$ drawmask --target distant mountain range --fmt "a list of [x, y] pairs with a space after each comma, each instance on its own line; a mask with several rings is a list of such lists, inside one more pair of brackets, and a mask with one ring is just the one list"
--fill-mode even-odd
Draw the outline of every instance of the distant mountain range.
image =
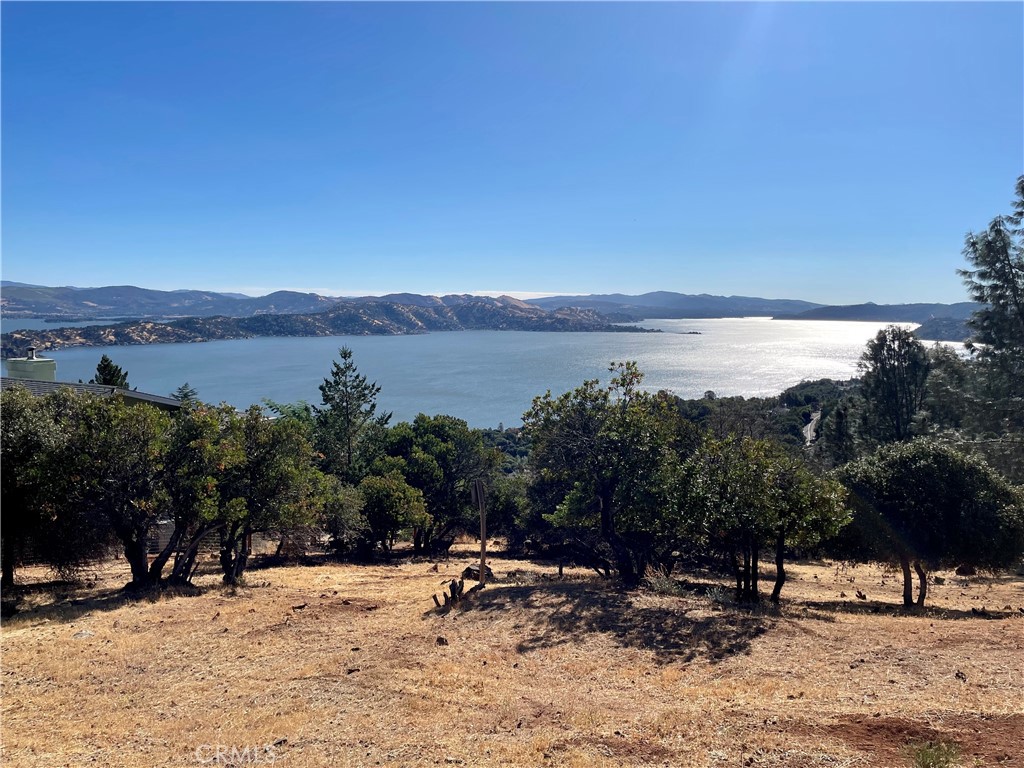
[[247, 317], [193, 317], [163, 322], [143, 320], [96, 326], [57, 328], [50, 330], [20, 330], [4, 333], [0, 339], [0, 353], [5, 358], [23, 356], [30, 345], [41, 351], [77, 346], [131, 345], [157, 343], [179, 343], [275, 336], [394, 335], [422, 333], [434, 331], [479, 330], [561, 331], [588, 332], [597, 331], [646, 332], [641, 328], [613, 324], [593, 310], [568, 308], [549, 311], [512, 298], [468, 297], [446, 304], [439, 300], [426, 306], [378, 300], [339, 302], [325, 311], [308, 314], [263, 314]]
[[[76, 320], [118, 317], [166, 319], [223, 315], [238, 318], [269, 314], [312, 314], [345, 304], [389, 303], [404, 306], [431, 307], [453, 307], [472, 301], [486, 301], [486, 297], [458, 294], [439, 296], [405, 293], [349, 298], [281, 290], [261, 297], [196, 290], [163, 291], [129, 286], [111, 286], [95, 288], [37, 286], [5, 280], [0, 283], [0, 313], [7, 317], [41, 317], [62, 320]], [[543, 309], [579, 308], [627, 319], [765, 316], [922, 323], [935, 317], [966, 318], [978, 305], [972, 303], [879, 305], [872, 303], [843, 306], [830, 306], [794, 299], [770, 299], [742, 296], [691, 295], [665, 291], [637, 295], [605, 294], [543, 297], [525, 302]]]
[[246, 317], [264, 314], [293, 314], [325, 311], [341, 300], [310, 293], [280, 291], [256, 298], [241, 295], [194, 290], [163, 291], [129, 286], [113, 286], [93, 288], [31, 286], [26, 284], [3, 281], [0, 292], [0, 313], [8, 317], [40, 317], [70, 320], [82, 320], [117, 317], [151, 318], [196, 317], [223, 315], [235, 317]]
[[509, 297], [492, 298], [462, 294], [439, 296], [399, 293], [376, 297], [333, 297], [283, 290], [259, 297], [195, 290], [160, 291], [127, 285], [94, 288], [38, 286], [4, 280], [0, 286], [0, 313], [7, 318], [42, 317], [58, 322], [118, 318], [145, 321], [101, 328], [18, 331], [4, 335], [4, 354], [20, 353], [30, 342], [41, 349], [63, 346], [181, 341], [271, 335], [319, 335], [423, 332], [433, 330], [485, 329], [554, 330], [607, 330], [615, 323], [661, 318], [702, 318], [764, 316], [793, 319], [923, 323], [922, 338], [962, 339], [967, 332], [963, 322], [980, 306], [971, 302], [882, 305], [871, 303], [843, 306], [829, 306], [798, 300], [738, 296], [690, 295], [664, 291], [636, 295], [614, 294], [546, 297], [523, 302]]
[[600, 295], [546, 297], [528, 300], [532, 304], [548, 309], [568, 307], [586, 308], [607, 314], [612, 313], [637, 319], [670, 318], [703, 318], [792, 315], [823, 307], [823, 305], [805, 301], [786, 299], [769, 299], [741, 296], [690, 295], [664, 291], [659, 291], [637, 295], [612, 294]]

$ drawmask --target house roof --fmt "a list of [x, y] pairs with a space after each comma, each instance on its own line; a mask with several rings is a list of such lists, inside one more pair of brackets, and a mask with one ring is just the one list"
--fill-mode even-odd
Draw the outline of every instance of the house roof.
[[119, 396], [128, 403], [137, 402], [147, 403], [168, 410], [175, 410], [180, 408], [182, 404], [178, 399], [107, 385], [44, 381], [6, 377], [1, 377], [0, 382], [0, 388], [5, 390], [17, 386], [22, 386], [35, 396], [44, 396], [64, 388], [69, 388], [78, 393], [88, 393], [104, 397]]

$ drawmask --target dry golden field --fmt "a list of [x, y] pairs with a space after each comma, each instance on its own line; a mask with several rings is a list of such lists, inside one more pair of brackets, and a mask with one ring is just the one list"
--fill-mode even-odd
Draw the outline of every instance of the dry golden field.
[[[868, 566], [846, 570], [827, 564], [794, 566], [781, 609], [744, 610], [723, 602], [708, 577], [690, 574], [690, 589], [679, 596], [622, 592], [581, 570], [567, 570], [560, 580], [555, 568], [498, 558], [492, 563], [498, 579], [447, 616], [432, 611], [431, 595], [472, 560], [468, 550], [446, 563], [414, 562], [369, 567], [333, 564], [253, 570], [235, 595], [220, 589], [213, 574], [201, 578], [202, 594], [130, 602], [115, 591], [127, 576], [115, 563], [93, 574], [83, 588], [40, 585], [2, 629], [2, 754], [3, 766], [196, 766], [200, 765], [381, 766], [911, 766], [908, 744], [941, 741], [959, 745], [961, 766], [1024, 766], [1024, 578], [960, 578], [951, 574], [931, 591], [932, 608], [917, 616], [899, 611], [900, 587], [893, 575]], [[25, 571], [26, 581], [46, 575]]]

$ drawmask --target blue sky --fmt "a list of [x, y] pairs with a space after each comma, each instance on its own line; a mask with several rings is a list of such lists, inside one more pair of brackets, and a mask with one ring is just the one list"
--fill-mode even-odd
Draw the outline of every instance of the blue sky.
[[650, 4], [288, 3], [2, 3], [2, 272], [5, 279], [36, 283], [232, 290], [258, 294], [285, 287], [341, 295], [394, 292], [637, 293], [654, 290], [799, 298], [830, 303], [965, 300], [957, 269], [964, 235], [1009, 209], [1015, 177], [1024, 171], [1024, 5], [1017, 3], [654, 3]]

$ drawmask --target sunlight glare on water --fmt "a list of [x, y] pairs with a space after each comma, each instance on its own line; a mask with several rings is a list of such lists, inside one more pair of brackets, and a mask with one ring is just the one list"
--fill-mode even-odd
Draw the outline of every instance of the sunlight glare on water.
[[473, 426], [516, 426], [534, 397], [549, 389], [558, 395], [593, 377], [606, 381], [609, 361], [636, 360], [645, 375], [644, 387], [653, 391], [664, 389], [686, 398], [698, 397], [710, 389], [720, 395], [769, 396], [804, 380], [823, 378], [846, 379], [857, 375], [857, 363], [866, 342], [887, 324], [862, 322], [772, 320], [761, 318], [697, 320], [650, 320], [639, 325], [664, 331], [657, 334], [470, 331], [404, 336], [288, 338], [265, 338], [205, 343], [70, 349], [53, 353], [61, 381], [89, 380], [102, 353], [129, 372], [130, 385], [148, 393], [167, 394], [186, 381], [198, 391], [200, 399], [246, 407], [267, 397], [278, 402], [320, 401], [318, 388], [343, 344], [352, 348], [359, 371], [380, 385], [379, 408], [394, 412], [395, 420], [409, 420], [418, 413], [447, 413], [467, 420]]

